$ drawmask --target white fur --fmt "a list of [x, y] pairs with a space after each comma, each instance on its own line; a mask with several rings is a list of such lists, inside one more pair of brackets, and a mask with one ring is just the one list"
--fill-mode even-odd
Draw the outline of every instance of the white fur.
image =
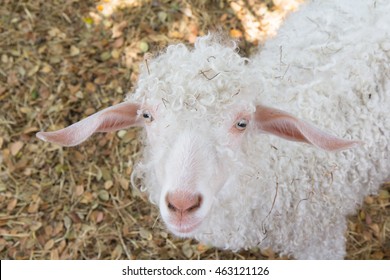
[[[233, 43], [218, 42], [218, 36], [209, 35], [198, 39], [193, 50], [181, 44], [170, 47], [143, 67], [137, 90], [127, 100], [143, 104], [141, 111], [149, 110], [155, 120], [146, 126], [147, 138], [144, 158], [135, 172], [144, 179], [144, 187], [150, 194], [151, 200], [159, 205], [163, 218], [170, 230], [182, 237], [192, 236], [203, 242], [222, 248], [236, 250], [258, 246], [262, 248], [271, 247], [278, 252], [298, 258], [344, 258], [345, 252], [346, 217], [353, 213], [366, 195], [377, 192], [380, 185], [390, 177], [390, 5], [388, 1], [355, 0], [329, 1], [311, 1], [289, 17], [275, 38], [267, 42], [251, 60], [238, 56]], [[257, 103], [279, 108], [343, 138], [361, 140], [365, 145], [337, 153], [326, 152], [306, 144], [291, 142], [258, 132], [253, 125], [253, 120], [248, 117], [249, 125], [244, 133], [234, 131], [234, 125], [242, 116], [252, 116]], [[170, 215], [165, 202], [166, 193], [188, 187], [191, 191], [201, 193], [204, 198], [202, 206], [190, 219], [203, 222], [196, 230], [188, 233], [180, 233], [169, 223]]]

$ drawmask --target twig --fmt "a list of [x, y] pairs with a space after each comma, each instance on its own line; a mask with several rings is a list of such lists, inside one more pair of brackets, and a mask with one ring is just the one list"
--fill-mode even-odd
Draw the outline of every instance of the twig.
[[212, 70], [210, 69], [206, 71], [201, 70], [200, 69], [199, 74], [202, 74], [206, 79], [211, 80], [217, 77], [220, 73], [218, 73], [211, 77], [211, 78], [206, 75], [207, 74], [204, 74], [208, 72]]

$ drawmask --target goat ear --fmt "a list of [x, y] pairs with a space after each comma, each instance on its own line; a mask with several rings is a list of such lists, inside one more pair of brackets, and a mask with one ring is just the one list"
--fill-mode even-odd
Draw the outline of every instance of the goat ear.
[[35, 135], [41, 140], [61, 145], [62, 146], [74, 146], [79, 144], [84, 141], [96, 132], [108, 132], [126, 128], [133, 126], [137, 126], [141, 125], [141, 121], [137, 118], [137, 111], [139, 108], [138, 104], [127, 102], [122, 102], [122, 103], [109, 107], [94, 114], [80, 121], [60, 130], [52, 132], [39, 132]]
[[325, 150], [330, 151], [336, 151], [351, 148], [361, 144], [361, 142], [342, 139], [324, 132], [310, 124], [298, 119], [291, 115], [283, 111], [272, 108], [259, 105], [256, 107], [255, 118], [257, 127], [263, 132], [275, 135], [288, 140], [308, 143]]

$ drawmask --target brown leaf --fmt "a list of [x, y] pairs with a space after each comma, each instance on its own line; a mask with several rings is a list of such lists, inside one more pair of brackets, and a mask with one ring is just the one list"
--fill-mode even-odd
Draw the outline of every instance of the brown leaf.
[[32, 231], [36, 231], [40, 228], [42, 227], [42, 223], [40, 222], [33, 221], [30, 225], [30, 230]]
[[119, 243], [112, 252], [111, 255], [111, 259], [115, 260], [120, 259], [123, 252], [123, 249], [121, 245]]
[[123, 46], [124, 42], [124, 38], [123, 37], [119, 37], [121, 38], [116, 39], [113, 44], [113, 48], [117, 49]]
[[121, 54], [122, 53], [118, 50], [114, 49], [113, 51], [112, 49], [111, 56], [113, 59], [119, 59]]
[[48, 64], [45, 63], [41, 69], [40, 72], [47, 74], [51, 72], [52, 71], [52, 67]]
[[[8, 89], [6, 87], [0, 85], [0, 95], [1, 95]], [[1, 101], [1, 97], [0, 99]]]
[[127, 21], [122, 21], [122, 22], [118, 24], [114, 24], [114, 26], [112, 28], [112, 38], [114, 38], [114, 39], [122, 36], [123, 35], [123, 31], [126, 26], [128, 25]]
[[64, 226], [63, 222], [58, 222], [55, 226], [53, 232], [53, 236], [57, 236], [60, 232], [61, 234], [64, 228]]
[[378, 224], [374, 223], [372, 224], [370, 224], [369, 227], [373, 230], [374, 236], [379, 237], [380, 235], [380, 228]]
[[67, 244], [65, 240], [63, 240], [59, 243], [58, 248], [58, 252], [61, 254], [64, 250], [65, 249]]
[[17, 75], [15, 71], [11, 71], [8, 73], [7, 80], [7, 84], [12, 87], [13, 86], [15, 86], [19, 84], [19, 81]]
[[11, 212], [16, 207], [18, 200], [15, 198], [13, 199], [8, 203], [7, 207], [7, 211]]
[[128, 190], [129, 188], [129, 182], [128, 180], [124, 178], [120, 178], [119, 180], [120, 186], [123, 188], [121, 189]]
[[94, 199], [94, 197], [92, 193], [90, 192], [84, 192], [83, 196], [80, 202], [84, 204], [88, 204], [92, 202]]
[[68, 87], [69, 90], [72, 95], [76, 94], [80, 89], [81, 84], [80, 86], [80, 84], [73, 85], [69, 84]]
[[16, 141], [18, 142], [11, 143], [10, 148], [11, 154], [12, 156], [16, 156], [23, 147], [24, 145], [24, 143], [20, 141]]
[[96, 218], [96, 223], [101, 223], [104, 219], [104, 213], [101, 211], [97, 211]]
[[30, 204], [27, 210], [27, 212], [32, 214], [33, 213], [37, 213], [39, 208], [39, 203], [34, 202]]
[[45, 235], [50, 236], [52, 236], [53, 231], [53, 227], [50, 225], [46, 225], [44, 228]]
[[231, 34], [229, 35], [233, 38], [242, 38], [243, 35], [241, 31], [237, 29], [231, 29], [229, 34]]
[[144, 228], [141, 228], [139, 233], [143, 240], [144, 239], [149, 241], [152, 240], [153, 236], [151, 232], [148, 230]]
[[40, 87], [39, 91], [39, 95], [41, 98], [45, 100], [45, 99], [49, 98], [50, 94], [51, 94], [49, 88], [45, 86], [41, 86], [43, 87]]
[[72, 45], [70, 49], [70, 56], [75, 57], [73, 56], [78, 56], [80, 53], [80, 49], [75, 46]]
[[75, 195], [77, 196], [81, 196], [84, 192], [84, 186], [82, 185], [79, 185], [75, 186]]
[[95, 84], [91, 82], [87, 82], [85, 88], [86, 92], [89, 93], [96, 93], [97, 89], [96, 85]]
[[53, 260], [58, 260], [60, 259], [58, 249], [54, 249], [50, 251], [50, 259]]
[[48, 251], [49, 250], [53, 248], [54, 244], [55, 243], [53, 239], [51, 239], [47, 241], [44, 246], [44, 250]]
[[28, 77], [30, 77], [34, 75], [38, 72], [40, 67], [39, 65], [36, 65], [32, 68], [31, 68], [27, 74]]
[[381, 260], [384, 259], [384, 253], [380, 251], [378, 251], [374, 252], [371, 256], [370, 255], [371, 259], [377, 260]]
[[372, 219], [370, 215], [368, 214], [366, 214], [365, 221], [367, 225], [370, 225], [372, 223]]
[[94, 81], [96, 84], [100, 85], [104, 85], [107, 81], [108, 77], [104, 75], [101, 75], [97, 77]]
[[182, 249], [183, 254], [185, 255], [187, 259], [190, 259], [192, 257], [193, 253], [194, 253], [192, 248], [190, 244], [187, 242], [183, 244]]
[[23, 134], [28, 134], [34, 132], [36, 132], [40, 130], [38, 127], [27, 127], [23, 130]]
[[374, 198], [371, 196], [367, 196], [364, 200], [365, 203], [370, 205], [374, 203]]
[[107, 191], [108, 190], [113, 186], [113, 181], [111, 180], [109, 180], [104, 183], [104, 187]]

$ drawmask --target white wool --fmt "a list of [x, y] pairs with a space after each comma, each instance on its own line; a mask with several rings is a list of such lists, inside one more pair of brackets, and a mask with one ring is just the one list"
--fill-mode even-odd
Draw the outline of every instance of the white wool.
[[[212, 143], [232, 164], [229, 169], [235, 176], [216, 194], [211, 210], [194, 237], [198, 240], [217, 247], [234, 250], [259, 246], [263, 248], [271, 247], [278, 252], [298, 258], [343, 258], [345, 254], [346, 217], [354, 212], [366, 195], [376, 193], [381, 183], [390, 178], [390, 16], [390, 1], [353, 0], [309, 2], [288, 18], [276, 37], [266, 43], [256, 55], [249, 60], [238, 55], [236, 45], [218, 41], [218, 36], [209, 35], [198, 39], [193, 49], [181, 44], [168, 47], [166, 51], [144, 65], [135, 94], [127, 96], [129, 101], [142, 103], [146, 107], [159, 108], [158, 113], [164, 115], [163, 123], [159, 123], [161, 135], [148, 135], [148, 139], [159, 137], [159, 147], [146, 143], [143, 161], [137, 169], [153, 202], [158, 203], [161, 190], [153, 167], [161, 163], [164, 148], [169, 150], [174, 135], [179, 132], [180, 124], [170, 126], [178, 119], [187, 120], [200, 127], [203, 121], [214, 124], [216, 128], [222, 125], [239, 110], [254, 112], [256, 103], [281, 109], [346, 139], [359, 139], [365, 143], [359, 147], [336, 153], [326, 152], [302, 143], [291, 142], [269, 135], [261, 134], [253, 129], [247, 131], [239, 151], [229, 150], [226, 137], [221, 135], [219, 143]], [[200, 129], [205, 136], [209, 131]]]

